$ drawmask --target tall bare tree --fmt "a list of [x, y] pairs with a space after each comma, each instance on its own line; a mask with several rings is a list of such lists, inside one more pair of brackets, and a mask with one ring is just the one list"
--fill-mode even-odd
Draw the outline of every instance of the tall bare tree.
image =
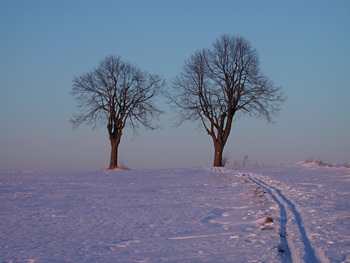
[[76, 100], [81, 113], [73, 116], [71, 122], [75, 128], [84, 123], [91, 125], [95, 127], [101, 124], [107, 125], [108, 132], [111, 146], [111, 151], [109, 169], [114, 169], [118, 167], [118, 147], [120, 143], [123, 130], [127, 124], [135, 131], [140, 124], [148, 128], [153, 129], [158, 128], [150, 123], [153, 118], [157, 118], [164, 112], [155, 106], [154, 98], [161, 93], [165, 85], [165, 81], [157, 75], [153, 75], [142, 71], [135, 66], [125, 62], [118, 56], [108, 56], [101, 61], [98, 67], [91, 71], [73, 79], [73, 86], [71, 94]]
[[173, 80], [173, 92], [170, 98], [179, 114], [179, 120], [178, 125], [185, 121], [200, 121], [206, 131], [212, 138], [214, 145], [214, 166], [223, 166], [223, 151], [230, 133], [234, 116], [239, 112], [257, 117], [264, 117], [268, 122], [272, 122], [272, 117], [278, 114], [281, 105], [285, 99], [280, 87], [276, 87], [272, 81], [266, 76], [261, 73], [259, 59], [257, 52], [246, 39], [239, 36], [234, 36], [224, 35], [214, 41], [211, 49], [205, 49], [195, 52], [184, 64], [183, 71]]

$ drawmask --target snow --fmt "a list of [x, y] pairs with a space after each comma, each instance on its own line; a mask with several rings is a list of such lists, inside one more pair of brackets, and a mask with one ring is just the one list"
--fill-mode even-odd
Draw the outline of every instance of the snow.
[[62, 172], [12, 172], [0, 173], [0, 262], [218, 262], [350, 262], [350, 169], [339, 165], [321, 166], [315, 163], [302, 163], [266, 167], [214, 168], [186, 168], [182, 169], [105, 171], [86, 173]]

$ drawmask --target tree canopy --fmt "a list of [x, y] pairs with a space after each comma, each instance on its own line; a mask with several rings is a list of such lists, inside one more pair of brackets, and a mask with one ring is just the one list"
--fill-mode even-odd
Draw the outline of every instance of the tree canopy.
[[125, 62], [118, 56], [108, 56], [102, 60], [97, 68], [73, 79], [73, 87], [71, 93], [76, 100], [81, 113], [73, 115], [71, 122], [75, 128], [84, 123], [91, 125], [95, 127], [102, 124], [106, 125], [111, 143], [112, 150], [111, 153], [110, 168], [113, 169], [117, 167], [118, 148], [123, 130], [127, 124], [131, 126], [135, 132], [140, 124], [151, 129], [157, 128], [157, 126], [152, 124], [152, 120], [158, 117], [164, 112], [156, 106], [154, 100], [156, 96], [160, 95], [164, 88], [166, 82], [159, 76], [142, 71], [137, 67], [129, 63]]
[[222, 166], [222, 153], [230, 133], [233, 119], [234, 116], [239, 112], [257, 117], [263, 117], [269, 122], [273, 122], [273, 117], [277, 115], [285, 98], [281, 88], [274, 85], [273, 81], [262, 73], [260, 69], [260, 63], [257, 51], [251, 46], [250, 42], [240, 36], [234, 36], [224, 35], [215, 40], [211, 48], [205, 48], [194, 53], [184, 64], [183, 69], [179, 75], [173, 81], [171, 101], [179, 115], [178, 125], [185, 121], [200, 121], [206, 131], [213, 139], [215, 152], [214, 159], [214, 166]]

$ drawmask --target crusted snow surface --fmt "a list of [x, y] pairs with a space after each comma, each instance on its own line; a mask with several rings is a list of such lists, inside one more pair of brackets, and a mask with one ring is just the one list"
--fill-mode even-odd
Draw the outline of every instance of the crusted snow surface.
[[12, 172], [0, 173], [0, 262], [190, 262], [350, 262], [350, 169], [339, 167], [322, 167], [315, 164], [298, 164], [268, 167], [218, 168], [186, 168], [182, 169], [107, 171], [85, 173], [63, 172]]

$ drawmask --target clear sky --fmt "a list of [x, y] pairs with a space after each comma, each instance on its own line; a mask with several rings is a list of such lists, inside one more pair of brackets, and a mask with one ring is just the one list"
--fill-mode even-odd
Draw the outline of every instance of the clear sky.
[[[274, 125], [268, 125], [266, 121], [247, 117], [236, 119], [225, 150], [233, 162], [249, 155], [250, 161], [265, 165], [302, 161], [311, 157], [328, 162], [350, 162], [350, 1], [327, 0], [303, 1], [260, 0], [236, 1], [207, 0], [81, 1], [76, 0], [34, 1], [0, 0], [0, 148], [0, 170], [98, 170], [108, 166], [110, 149], [106, 126], [93, 131], [90, 126], [82, 126], [73, 132], [69, 120], [73, 113], [77, 113], [76, 103], [70, 95], [72, 78], [92, 69], [107, 55], [120, 55], [122, 59], [152, 73], [162, 75], [171, 86], [171, 79], [179, 73], [185, 60], [195, 51], [210, 46], [215, 39], [223, 34], [238, 34], [246, 38], [259, 52], [262, 71], [283, 88], [287, 99]], [[135, 137], [130, 129], [125, 129], [120, 148], [120, 161], [130, 168], [139, 169], [203, 166], [211, 166], [213, 161], [213, 145], [210, 137], [193, 123], [185, 123], [178, 128], [171, 127], [173, 114], [160, 98], [158, 103], [168, 112], [160, 120], [163, 128], [155, 131], [139, 130], [139, 135]]]

